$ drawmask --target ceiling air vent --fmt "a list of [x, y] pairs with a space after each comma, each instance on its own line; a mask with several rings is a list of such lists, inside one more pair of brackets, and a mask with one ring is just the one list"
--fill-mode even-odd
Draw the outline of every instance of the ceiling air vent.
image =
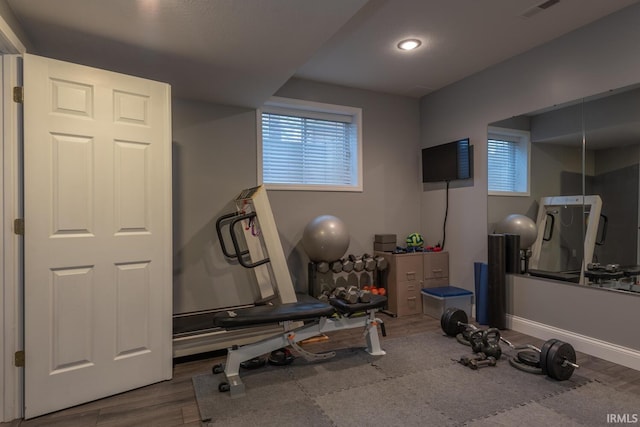
[[525, 10], [520, 17], [529, 18], [540, 12], [547, 9], [556, 4], [561, 0], [548, 0], [533, 6]]

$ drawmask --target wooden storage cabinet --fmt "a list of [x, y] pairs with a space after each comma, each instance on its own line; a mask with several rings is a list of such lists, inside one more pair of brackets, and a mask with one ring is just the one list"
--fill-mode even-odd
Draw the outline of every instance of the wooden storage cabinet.
[[380, 255], [385, 257], [389, 265], [386, 276], [386, 283], [388, 302], [388, 309], [399, 316], [418, 314], [422, 312], [422, 305], [421, 288], [448, 285], [448, 252], [424, 252], [401, 254], [394, 254], [376, 251], [376, 255]]
[[422, 288], [429, 288], [449, 285], [448, 271], [449, 273], [449, 259], [448, 252], [429, 252], [427, 253], [423, 253], [423, 281]]

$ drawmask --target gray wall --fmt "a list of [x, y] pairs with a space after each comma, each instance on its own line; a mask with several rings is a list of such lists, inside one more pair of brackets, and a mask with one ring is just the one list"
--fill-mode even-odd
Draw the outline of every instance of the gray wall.
[[[452, 190], [447, 239], [451, 262], [450, 281], [468, 289], [473, 289], [473, 261], [487, 261], [487, 191], [486, 144], [487, 124], [508, 117], [515, 116], [636, 83], [640, 80], [640, 5], [634, 5], [608, 17], [427, 96], [421, 100], [421, 143], [423, 147], [434, 145], [468, 135], [475, 146], [474, 187]], [[634, 324], [640, 322], [640, 309], [630, 313], [619, 310], [606, 292], [567, 285], [560, 293], [554, 294], [554, 287], [538, 286], [538, 281], [530, 280], [514, 291], [513, 314], [572, 331], [581, 330], [586, 336], [601, 330], [603, 324], [615, 325]], [[441, 227], [444, 208], [443, 190], [427, 191], [422, 194], [422, 231]], [[605, 340], [616, 343], [623, 343], [640, 350], [640, 342], [628, 343], [628, 328], [610, 328]], [[625, 296], [637, 306], [639, 300], [638, 296]], [[597, 305], [597, 311], [583, 309]], [[544, 308], [533, 301], [543, 301]]]
[[222, 254], [215, 230], [215, 220], [221, 215], [232, 211], [234, 207], [231, 203], [241, 189], [254, 186], [256, 182], [255, 110], [224, 106], [174, 99], [172, 104], [173, 138], [173, 184], [174, 252], [174, 313], [180, 313], [252, 303], [257, 295], [251, 275], [238, 265], [230, 265]]
[[[256, 111], [182, 100], [173, 100], [174, 177], [174, 314], [254, 302], [256, 295], [252, 275], [241, 267], [223, 258], [215, 231], [215, 221], [218, 216], [233, 209], [231, 202], [242, 189], [256, 185]], [[363, 109], [363, 136], [364, 192], [345, 192], [269, 191], [269, 198], [294, 283], [298, 290], [307, 291], [307, 257], [299, 243], [305, 225], [318, 215], [329, 214], [340, 217], [350, 229], [351, 243], [347, 253], [360, 254], [373, 251], [373, 236], [377, 233], [395, 233], [401, 238], [419, 229], [420, 220], [419, 143], [419, 103], [416, 99], [294, 79], [285, 84], [276, 95], [286, 97], [358, 107]]]

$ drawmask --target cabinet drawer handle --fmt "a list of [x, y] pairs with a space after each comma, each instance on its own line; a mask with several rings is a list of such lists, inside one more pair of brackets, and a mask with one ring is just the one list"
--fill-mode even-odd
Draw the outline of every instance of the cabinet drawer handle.
[[416, 273], [414, 272], [407, 272], [406, 275], [409, 280], [411, 280], [415, 279]]
[[407, 290], [410, 291], [415, 291], [416, 288], [414, 284], [410, 284], [408, 285], [407, 286]]
[[407, 297], [407, 302], [410, 307], [415, 308], [416, 306], [416, 297], [409, 297], [408, 299]]

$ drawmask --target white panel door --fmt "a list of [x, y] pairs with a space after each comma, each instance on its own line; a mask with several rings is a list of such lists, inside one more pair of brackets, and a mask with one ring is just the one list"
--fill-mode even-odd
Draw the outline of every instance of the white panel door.
[[25, 54], [24, 76], [25, 298], [25, 417], [29, 418], [170, 378], [172, 370], [171, 166], [170, 87], [166, 84]]

